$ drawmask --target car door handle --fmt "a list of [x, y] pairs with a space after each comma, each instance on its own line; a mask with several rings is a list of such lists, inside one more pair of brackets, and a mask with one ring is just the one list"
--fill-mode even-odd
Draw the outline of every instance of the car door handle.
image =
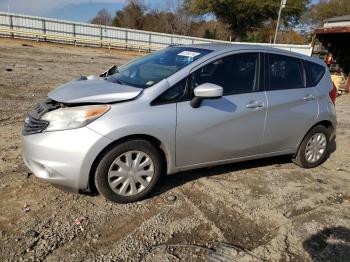
[[264, 103], [262, 102], [257, 101], [253, 101], [246, 105], [246, 108], [250, 108], [252, 109], [256, 108], [260, 108], [264, 106]]
[[306, 101], [311, 101], [316, 99], [316, 97], [315, 96], [311, 94], [307, 94], [303, 99]]

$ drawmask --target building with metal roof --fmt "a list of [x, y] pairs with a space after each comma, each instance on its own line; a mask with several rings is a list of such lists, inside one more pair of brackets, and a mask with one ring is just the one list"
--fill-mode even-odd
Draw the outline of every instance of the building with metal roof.
[[346, 15], [331, 18], [327, 19], [324, 20], [324, 27], [329, 27], [346, 26], [350, 26], [350, 14]]
[[314, 33], [312, 44], [312, 56], [314, 56], [324, 60], [329, 67], [332, 77], [338, 88], [343, 89], [349, 92], [350, 86], [350, 14], [347, 15], [335, 17], [324, 20], [324, 24], [322, 28], [317, 28]]

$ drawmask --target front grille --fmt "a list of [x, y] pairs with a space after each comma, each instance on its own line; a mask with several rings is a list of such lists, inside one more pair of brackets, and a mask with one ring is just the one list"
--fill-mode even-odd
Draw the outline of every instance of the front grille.
[[45, 108], [40, 104], [42, 103], [38, 103], [35, 107], [33, 111], [34, 111], [40, 116], [42, 116], [45, 111]]
[[39, 133], [46, 129], [49, 124], [49, 122], [47, 121], [33, 118], [31, 115], [30, 116], [29, 114], [25, 120], [22, 132], [24, 134], [22, 135], [27, 135], [32, 134]]
[[47, 99], [37, 104], [34, 108], [28, 115], [25, 120], [22, 132], [23, 135], [27, 135], [32, 134], [39, 133], [46, 129], [50, 122], [40, 119], [44, 114], [48, 112], [56, 109], [60, 107], [59, 103], [55, 101], [50, 99]]
[[56, 109], [60, 107], [59, 103], [51, 99], [47, 99], [43, 101], [42, 101], [36, 105], [32, 111], [28, 114], [37, 119], [40, 119], [44, 114], [48, 112]]

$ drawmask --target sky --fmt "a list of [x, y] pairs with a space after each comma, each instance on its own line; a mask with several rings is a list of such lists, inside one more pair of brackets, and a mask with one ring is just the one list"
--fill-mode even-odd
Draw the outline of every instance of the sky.
[[[39, 16], [83, 22], [87, 22], [95, 16], [100, 9], [105, 8], [112, 14], [114, 14], [116, 10], [120, 10], [124, 7], [126, 0], [0, 0], [0, 11], [4, 12], [8, 12]], [[147, 6], [160, 7], [167, 1], [165, 0], [143, 0]]]
[[[9, 11], [15, 13], [48, 17], [59, 19], [69, 20], [81, 22], [87, 22], [93, 18], [100, 9], [105, 8], [112, 14], [114, 14], [116, 10], [119, 10], [123, 8], [125, 4], [125, 0], [0, 0], [0, 11], [5, 12]], [[170, 1], [168, 0], [144, 0], [145, 4], [152, 7], [159, 8], [166, 4]], [[312, 0], [313, 3], [316, 3], [320, 0]], [[178, 0], [169, 0], [171, 1], [177, 2]]]

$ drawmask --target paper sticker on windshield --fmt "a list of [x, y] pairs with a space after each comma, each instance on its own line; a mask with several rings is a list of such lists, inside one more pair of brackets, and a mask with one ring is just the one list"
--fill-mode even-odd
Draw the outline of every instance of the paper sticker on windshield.
[[149, 81], [145, 84], [148, 86], [150, 86], [154, 84], [156, 82], [152, 81]]
[[189, 57], [193, 58], [201, 54], [197, 52], [187, 51], [183, 51], [177, 55], [182, 56]]

